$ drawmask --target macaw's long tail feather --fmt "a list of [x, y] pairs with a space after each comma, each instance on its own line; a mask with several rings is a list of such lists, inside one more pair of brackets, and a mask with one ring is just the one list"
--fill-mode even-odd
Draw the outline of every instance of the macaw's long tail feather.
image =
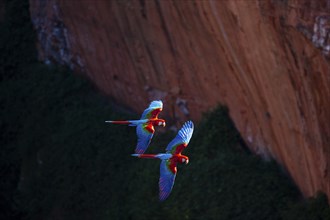
[[143, 120], [131, 120], [115, 121], [104, 121], [107, 123], [118, 124], [122, 124], [132, 126], [137, 126], [139, 124], [145, 123], [149, 120], [141, 119]]
[[123, 124], [128, 125], [132, 123], [129, 121], [105, 121], [106, 123], [119, 124]]
[[130, 154], [133, 156], [141, 158], [150, 158], [154, 159], [157, 158], [155, 154]]

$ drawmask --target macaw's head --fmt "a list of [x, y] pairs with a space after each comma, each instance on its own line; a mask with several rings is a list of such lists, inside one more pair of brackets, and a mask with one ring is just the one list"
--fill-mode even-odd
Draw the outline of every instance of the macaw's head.
[[166, 125], [165, 120], [161, 119], [157, 119], [156, 125], [158, 126], [162, 126], [165, 127]]
[[183, 163], [188, 164], [189, 162], [189, 158], [187, 156], [181, 155], [180, 154], [179, 161], [181, 163]]

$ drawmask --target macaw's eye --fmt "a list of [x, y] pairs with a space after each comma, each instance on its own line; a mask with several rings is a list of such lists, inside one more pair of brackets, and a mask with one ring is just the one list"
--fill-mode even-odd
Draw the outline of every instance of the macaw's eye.
[[158, 122], [158, 126], [162, 125], [162, 122]]

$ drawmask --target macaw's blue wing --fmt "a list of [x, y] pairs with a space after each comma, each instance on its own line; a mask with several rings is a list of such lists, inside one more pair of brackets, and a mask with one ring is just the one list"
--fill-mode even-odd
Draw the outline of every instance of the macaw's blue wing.
[[136, 145], [135, 153], [139, 154], [143, 154], [145, 152], [149, 145], [155, 131], [153, 126], [151, 124], [147, 124], [143, 123], [145, 124], [138, 124], [136, 130], [136, 131], [138, 138], [137, 147]]
[[191, 121], [187, 121], [179, 131], [176, 137], [170, 142], [166, 148], [166, 151], [169, 153], [173, 154], [177, 154], [181, 153], [184, 148], [187, 147], [188, 144], [192, 136], [194, 128], [193, 122]]
[[147, 109], [145, 109], [141, 117], [141, 119], [148, 119], [157, 118], [159, 113], [162, 111], [163, 105], [162, 101], [158, 100], [159, 101], [152, 101]]
[[170, 194], [172, 190], [174, 183], [177, 171], [177, 168], [175, 163], [171, 160], [162, 160], [160, 166], [160, 170], [159, 189], [159, 199], [162, 201], [166, 199]]

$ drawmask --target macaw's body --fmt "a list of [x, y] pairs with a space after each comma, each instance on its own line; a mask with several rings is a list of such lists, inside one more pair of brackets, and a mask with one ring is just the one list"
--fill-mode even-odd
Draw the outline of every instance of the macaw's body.
[[163, 128], [166, 124], [164, 119], [159, 119], [158, 116], [161, 111], [162, 111], [163, 105], [162, 101], [158, 100], [160, 101], [152, 101], [147, 109], [145, 109], [140, 119], [138, 120], [113, 121], [106, 121], [107, 123], [118, 124], [123, 124], [131, 126], [136, 126], [136, 132], [138, 137], [138, 141], [137, 145], [135, 149], [135, 153], [143, 154], [148, 147], [154, 134], [155, 130], [154, 126], [163, 126]]
[[162, 201], [166, 199], [170, 194], [172, 190], [174, 183], [177, 171], [177, 163], [183, 163], [188, 164], [189, 160], [187, 156], [180, 154], [187, 146], [191, 138], [193, 131], [194, 127], [192, 122], [188, 120], [179, 131], [176, 137], [170, 142], [166, 148], [166, 153], [156, 154], [131, 154], [134, 156], [141, 158], [155, 158], [161, 160], [160, 168], [159, 191], [159, 199]]

